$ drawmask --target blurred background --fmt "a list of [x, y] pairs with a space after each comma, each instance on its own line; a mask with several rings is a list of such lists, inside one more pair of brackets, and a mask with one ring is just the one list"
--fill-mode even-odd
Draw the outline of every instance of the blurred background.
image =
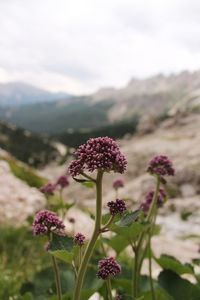
[[[106, 0], [58, 0], [0, 0], [0, 257], [1, 261], [0, 290], [0, 299], [17, 299], [23, 281], [30, 278], [36, 270], [26, 256], [20, 257], [32, 247], [32, 259], [37, 263], [38, 258], [33, 256], [40, 250], [34, 249], [30, 229], [27, 234], [27, 221], [38, 210], [45, 206], [45, 198], [38, 189], [49, 181], [54, 182], [58, 176], [67, 174], [67, 165], [75, 148], [86, 141], [89, 137], [108, 136], [117, 140], [128, 161], [128, 169], [123, 178], [125, 187], [120, 190], [120, 197], [128, 199], [130, 206], [138, 207], [146, 192], [153, 184], [146, 172], [146, 167], [149, 160], [154, 154], [166, 154], [173, 160], [176, 171], [176, 177], [168, 183], [168, 194], [170, 199], [165, 209], [161, 210], [158, 222], [164, 226], [160, 236], [155, 238], [155, 248], [158, 253], [178, 254], [181, 260], [186, 261], [198, 255], [199, 244], [200, 180], [200, 2], [196, 0]], [[85, 227], [85, 235], [90, 234], [90, 223], [83, 213], [85, 207], [93, 209], [94, 203], [94, 191], [78, 185], [70, 178], [70, 184], [64, 194], [66, 203], [76, 202], [76, 205], [69, 210], [65, 221], [71, 229], [69, 218], [79, 215], [82, 221], [74, 225], [77, 230]], [[104, 203], [116, 196], [111, 183], [120, 176], [107, 174], [104, 192]], [[18, 272], [19, 264], [22, 268], [27, 265], [26, 273]], [[14, 256], [19, 258], [17, 263], [10, 258]], [[16, 269], [16, 277], [12, 277], [12, 271]], [[18, 248], [18, 252], [12, 248], [13, 244]]]

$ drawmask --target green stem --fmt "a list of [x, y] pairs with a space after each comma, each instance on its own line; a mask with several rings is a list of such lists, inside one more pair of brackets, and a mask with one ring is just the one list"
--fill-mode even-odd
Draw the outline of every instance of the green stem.
[[157, 206], [156, 207], [158, 195], [160, 186], [160, 178], [158, 175], [157, 179], [156, 188], [151, 204], [147, 217], [147, 221], [149, 221], [150, 223], [152, 216], [153, 216]]
[[[142, 232], [139, 238], [138, 244], [136, 248], [137, 254], [138, 252], [137, 262], [136, 279], [133, 278], [133, 289], [134, 289], [133, 294], [134, 296], [135, 290], [138, 291], [139, 291], [139, 286], [140, 282], [139, 281], [141, 269], [143, 262], [145, 256], [141, 253], [144, 251], [142, 251], [144, 239], [145, 239], [146, 231], [145, 231], [143, 232]], [[151, 204], [147, 217], [147, 222], [151, 222], [156, 209], [156, 204], [158, 196], [160, 185], [160, 178], [161, 177], [157, 176], [156, 188]], [[140, 257], [140, 253], [142, 254]], [[136, 284], [136, 288], [135, 286]]]
[[62, 194], [63, 190], [62, 187], [59, 192], [60, 196], [60, 200], [61, 210], [61, 218], [63, 222], [64, 218], [65, 212], [64, 210], [64, 206], [63, 195], [62, 196], [63, 192]]
[[83, 172], [82, 171], [81, 175], [93, 182], [96, 182], [96, 180], [90, 176], [86, 174]]
[[96, 242], [101, 232], [102, 211], [102, 185], [103, 173], [102, 171], [98, 171], [96, 182], [96, 212], [95, 227], [90, 241], [88, 244], [83, 257], [80, 267], [79, 267], [77, 279], [75, 287], [74, 300], [80, 300], [80, 297], [84, 279], [88, 264], [91, 256], [92, 256]]
[[108, 278], [106, 281], [107, 290], [108, 292], [108, 296], [109, 300], [113, 300], [112, 293], [112, 288], [110, 279]]
[[60, 279], [58, 267], [56, 259], [54, 256], [50, 256], [52, 257], [53, 266], [55, 275], [56, 286], [57, 294], [57, 298], [58, 300], [62, 300], [62, 292]]
[[138, 261], [138, 252], [136, 248], [135, 250], [135, 258], [133, 272], [133, 295], [136, 299], [138, 295], [138, 290], [137, 277]]
[[152, 298], [152, 300], [156, 300], [154, 288], [153, 284], [152, 271], [152, 261], [151, 246], [151, 233], [149, 234], [148, 247], [148, 252], [149, 256], [148, 254], [149, 266], [149, 271], [150, 283]]
[[115, 217], [113, 214], [109, 219], [107, 223], [101, 228], [101, 232], [104, 232], [104, 230], [108, 230], [110, 225], [111, 225]]

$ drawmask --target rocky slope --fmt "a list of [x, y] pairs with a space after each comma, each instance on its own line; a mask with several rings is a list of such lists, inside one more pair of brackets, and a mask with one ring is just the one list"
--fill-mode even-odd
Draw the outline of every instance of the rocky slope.
[[[140, 204], [146, 192], [154, 186], [153, 179], [146, 173], [146, 169], [149, 159], [156, 154], [166, 154], [172, 159], [176, 170], [176, 176], [168, 181], [168, 193], [170, 199], [167, 204], [160, 212], [158, 223], [162, 224], [161, 236], [154, 238], [154, 246], [156, 254], [163, 252], [177, 256], [183, 261], [187, 261], [193, 257], [197, 257], [200, 240], [199, 235], [200, 197], [200, 115], [196, 114], [190, 114], [186, 116], [171, 118], [162, 123], [156, 130], [149, 134], [139, 134], [133, 137], [129, 137], [119, 142], [122, 150], [128, 159], [128, 168], [126, 173], [122, 176], [115, 174], [106, 174], [104, 181], [104, 210], [106, 213], [106, 203], [115, 198], [115, 193], [112, 188], [112, 181], [116, 178], [122, 177], [125, 181], [125, 187], [119, 191], [119, 196], [126, 199], [129, 206], [136, 209]], [[0, 184], [2, 191], [0, 200], [1, 206], [0, 216], [2, 221], [15, 220], [23, 222], [27, 214], [41, 208], [44, 203], [42, 199], [42, 195], [37, 191], [26, 187], [10, 174], [8, 167], [3, 164], [1, 180]], [[91, 231], [92, 220], [88, 221], [88, 217], [80, 210], [94, 209], [94, 190], [86, 188], [71, 180], [71, 183], [64, 194], [66, 202], [73, 201], [77, 204], [70, 209], [66, 218], [67, 229], [70, 230], [71, 225], [68, 221], [68, 217], [76, 217], [75, 230], [82, 231], [87, 235], [90, 235]], [[53, 181], [60, 175], [66, 173], [67, 163], [62, 166], [50, 165], [42, 171], [39, 174]]]
[[0, 196], [0, 224], [11, 224], [15, 226], [20, 225], [25, 221], [27, 217], [31, 215], [35, 212], [43, 207], [45, 203], [45, 200], [42, 194], [35, 188], [29, 186], [23, 181], [18, 178], [12, 173], [8, 163], [4, 160], [0, 160], [0, 187], [1, 191]]
[[[190, 258], [198, 256], [198, 249], [200, 241], [199, 233], [200, 199], [200, 130], [200, 115], [192, 114], [184, 117], [167, 119], [163, 124], [152, 133], [145, 135], [138, 135], [132, 138], [128, 137], [120, 142], [121, 148], [128, 160], [128, 168], [126, 174], [122, 176], [111, 174], [105, 175], [104, 188], [104, 210], [106, 211], [106, 203], [115, 198], [115, 193], [112, 188], [112, 180], [121, 176], [125, 182], [125, 187], [120, 190], [119, 197], [126, 198], [131, 207], [138, 207], [148, 189], [154, 187], [153, 179], [146, 173], [146, 169], [149, 159], [156, 154], [166, 154], [173, 160], [176, 171], [176, 176], [168, 181], [168, 193], [170, 199], [165, 207], [160, 212], [158, 222], [163, 225], [162, 231], [160, 236], [154, 239], [155, 251], [158, 255], [163, 252], [177, 256], [183, 261], [188, 261]], [[77, 218], [77, 231], [84, 227], [85, 234], [90, 235], [90, 227], [91, 225], [83, 215], [83, 213], [79, 213], [79, 208], [87, 209], [89, 206], [92, 211], [94, 207], [94, 190], [86, 188], [72, 181], [70, 186], [66, 192], [66, 201], [74, 201], [78, 204], [68, 212], [68, 216]], [[42, 174], [49, 177], [51, 181], [60, 174], [66, 172], [66, 166], [54, 167], [49, 166]], [[183, 218], [189, 214], [187, 221]], [[193, 236], [193, 239], [186, 239]]]

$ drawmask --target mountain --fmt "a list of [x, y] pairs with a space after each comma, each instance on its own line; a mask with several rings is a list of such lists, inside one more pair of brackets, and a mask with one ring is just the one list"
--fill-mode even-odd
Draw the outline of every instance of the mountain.
[[119, 89], [111, 88], [104, 88], [91, 95], [66, 99], [43, 103], [36, 103], [28, 105], [24, 105], [19, 107], [0, 109], [0, 117], [17, 125], [35, 132], [41, 133], [59, 134], [71, 130], [81, 130], [79, 129], [89, 130], [121, 122], [128, 119], [134, 118], [134, 116], [142, 116], [161, 117], [169, 111], [174, 113], [181, 108], [185, 107], [186, 110], [195, 110], [199, 107], [200, 91], [200, 71], [192, 72], [185, 71], [178, 74], [172, 74], [168, 76], [160, 75], [145, 79], [133, 79], [124, 87]]
[[4, 84], [0, 83], [0, 106], [7, 107], [17, 107], [17, 106], [43, 102], [56, 100], [61, 99], [65, 99], [71, 97], [71, 95], [64, 93], [53, 93], [36, 87], [25, 83], [19, 82], [11, 82]]
[[96, 93], [92, 95], [93, 104], [111, 99], [115, 103], [109, 111], [108, 117], [112, 121], [117, 120], [133, 113], [133, 111], [142, 114], [146, 113], [154, 115], [162, 113], [163, 111], [172, 107], [177, 103], [184, 101], [188, 102], [187, 99], [199, 97], [200, 95], [200, 71], [191, 72], [185, 71], [178, 74], [172, 74], [168, 76], [165, 76], [161, 74], [150, 78], [140, 80], [133, 78], [126, 87], [119, 89], [101, 89]]
[[52, 160], [56, 160], [61, 159], [61, 155], [56, 144], [51, 140], [47, 137], [32, 133], [26, 130], [24, 130], [11, 124], [0, 121], [0, 148], [10, 153], [14, 157], [23, 162], [36, 167], [40, 167], [52, 161]]

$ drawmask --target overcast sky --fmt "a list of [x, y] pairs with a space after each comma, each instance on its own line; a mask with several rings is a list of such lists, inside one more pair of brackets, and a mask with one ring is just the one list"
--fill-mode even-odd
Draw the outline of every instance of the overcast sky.
[[143, 78], [162, 72], [166, 74], [187, 69], [192, 70], [200, 69], [200, 0], [195, 0], [0, 0], [0, 82], [15, 81], [23, 81], [54, 91], [61, 90], [76, 94], [90, 93], [103, 86], [114, 86], [119, 87], [125, 85], [133, 77]]

